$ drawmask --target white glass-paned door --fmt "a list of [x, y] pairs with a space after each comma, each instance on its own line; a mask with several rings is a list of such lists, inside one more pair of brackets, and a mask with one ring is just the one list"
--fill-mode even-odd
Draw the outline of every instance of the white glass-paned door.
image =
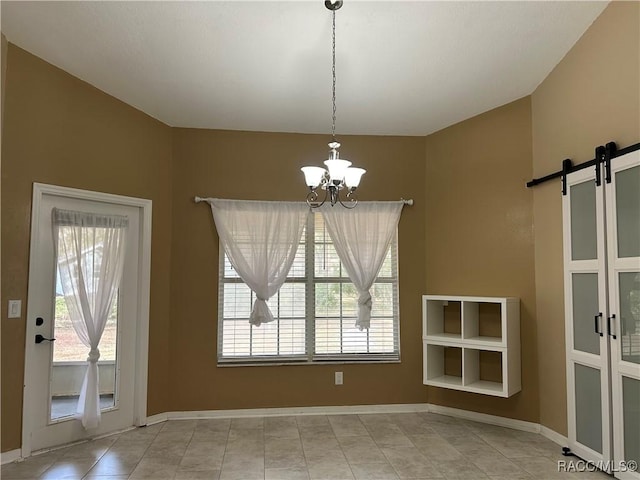
[[[611, 353], [612, 395], [614, 418], [614, 455], [615, 465], [624, 467], [627, 463], [640, 461], [640, 150], [615, 159], [612, 163], [612, 182], [606, 186], [608, 250], [609, 292], [610, 315], [607, 322]], [[640, 479], [640, 473], [622, 468], [615, 476], [622, 479]]]
[[610, 459], [610, 436], [611, 420], [609, 390], [608, 346], [606, 332], [607, 311], [605, 234], [597, 225], [604, 224], [604, 195], [602, 187], [595, 184], [595, 172], [591, 169], [577, 172], [568, 176], [568, 193], [563, 199], [564, 233], [566, 336], [568, 419], [568, 434], [569, 446], [575, 454], [586, 460], [597, 462]]
[[[139, 322], [140, 248], [140, 209], [136, 207], [68, 197], [44, 193], [34, 210], [32, 225], [34, 232], [30, 262], [30, 276], [26, 355], [27, 371], [25, 390], [23, 426], [23, 450], [27, 455], [34, 451], [51, 448], [127, 428], [133, 425], [136, 388], [136, 346]], [[104, 215], [120, 215], [128, 218], [127, 247], [122, 278], [118, 293], [99, 344], [101, 354], [98, 364], [101, 421], [97, 428], [84, 429], [77, 413], [79, 395], [87, 368], [89, 348], [82, 344], [73, 326], [61, 287], [52, 224], [52, 212], [54, 208]], [[95, 236], [95, 249], [83, 251], [82, 255], [98, 255], [100, 238], [99, 231]], [[50, 340], [38, 341], [39, 336]], [[85, 260], [92, 263], [93, 257]]]

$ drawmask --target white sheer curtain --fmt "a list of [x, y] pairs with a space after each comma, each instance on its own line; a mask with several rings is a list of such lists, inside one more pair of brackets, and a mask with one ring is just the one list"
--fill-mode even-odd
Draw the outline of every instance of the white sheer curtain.
[[128, 218], [121, 216], [104, 215], [56, 209], [52, 211], [53, 235], [61, 285], [74, 329], [82, 343], [89, 348], [88, 363], [78, 403], [77, 412], [85, 429], [98, 427], [101, 418], [99, 392], [98, 361], [100, 357], [98, 346], [117, 293], [122, 274], [125, 252], [126, 230], [128, 226]]
[[403, 205], [403, 201], [399, 202], [359, 202], [355, 208], [349, 209], [338, 207], [325, 207], [321, 210], [326, 226], [337, 253], [359, 294], [358, 305], [358, 317], [355, 325], [361, 330], [369, 328], [371, 315], [372, 301], [370, 290], [381, 268], [391, 242], [396, 231]]
[[309, 214], [309, 207], [303, 202], [271, 202], [213, 199], [206, 199], [211, 206], [213, 216], [220, 240], [232, 265], [241, 278], [256, 295], [249, 322], [256, 326], [273, 321], [273, 316], [267, 305], [266, 301], [278, 291], [286, 279], [294, 259], [306, 220]]

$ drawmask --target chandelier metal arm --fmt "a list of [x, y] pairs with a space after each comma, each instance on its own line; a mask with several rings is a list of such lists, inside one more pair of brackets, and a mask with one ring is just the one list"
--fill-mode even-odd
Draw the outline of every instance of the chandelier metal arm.
[[326, 201], [328, 196], [326, 191], [323, 199], [321, 203], [317, 203], [318, 195], [316, 191], [317, 190], [311, 190], [308, 194], [306, 200], [306, 202], [310, 208], [320, 208]]
[[352, 194], [354, 193], [354, 189], [350, 189], [347, 194], [346, 197], [349, 201], [348, 205], [347, 203], [346, 205], [339, 197], [339, 201], [342, 206], [348, 209], [352, 209], [356, 207], [358, 201], [356, 198], [352, 198]]

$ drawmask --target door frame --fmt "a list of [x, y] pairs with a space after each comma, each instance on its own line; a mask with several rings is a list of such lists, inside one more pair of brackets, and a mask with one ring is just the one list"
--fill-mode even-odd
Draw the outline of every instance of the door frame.
[[147, 415], [148, 341], [149, 325], [150, 295], [151, 237], [152, 213], [152, 204], [151, 200], [72, 188], [34, 182], [31, 210], [31, 227], [29, 269], [29, 279], [27, 301], [25, 354], [21, 457], [26, 458], [32, 454], [31, 436], [33, 429], [29, 414], [30, 410], [27, 399], [31, 398], [34, 386], [30, 380], [35, 367], [32, 363], [34, 342], [30, 341], [35, 333], [35, 323], [31, 321], [35, 307], [30, 294], [33, 290], [32, 282], [35, 277], [37, 259], [31, 257], [36, 253], [40, 227], [38, 221], [43, 195], [49, 195], [81, 200], [107, 203], [138, 208], [140, 213], [139, 263], [137, 324], [135, 380], [134, 391], [134, 426], [146, 425]]

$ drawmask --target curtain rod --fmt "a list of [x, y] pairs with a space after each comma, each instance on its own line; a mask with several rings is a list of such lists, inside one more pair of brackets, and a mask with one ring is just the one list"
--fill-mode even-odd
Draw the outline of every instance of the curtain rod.
[[[415, 200], [411, 199], [407, 199], [401, 198], [400, 200], [404, 205], [413, 206]], [[195, 196], [194, 199], [195, 203], [206, 202], [212, 198], [208, 198], [197, 196]]]

